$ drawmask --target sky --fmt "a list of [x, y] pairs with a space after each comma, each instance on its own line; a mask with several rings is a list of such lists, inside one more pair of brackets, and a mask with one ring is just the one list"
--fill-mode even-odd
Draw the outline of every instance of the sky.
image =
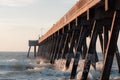
[[[54, 24], [72, 7], [78, 0], [0, 0], [0, 51], [28, 51], [28, 40], [37, 40], [39, 37], [40, 36], [46, 33], [52, 26]], [[97, 44], [97, 45], [100, 52], [100, 45], [98, 42], [99, 42], [98, 40]], [[118, 41], [118, 46], [120, 50], [120, 38]], [[32, 49], [33, 51], [33, 48]]]
[[39, 36], [47, 32], [48, 29], [62, 17], [77, 1], [78, 0], [0, 0], [0, 51], [27, 51], [28, 49], [28, 40], [34, 40], [38, 39]]

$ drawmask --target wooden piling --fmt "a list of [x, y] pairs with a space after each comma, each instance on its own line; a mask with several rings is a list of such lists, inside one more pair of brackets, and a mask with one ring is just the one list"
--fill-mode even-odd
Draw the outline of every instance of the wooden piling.
[[119, 25], [116, 25], [116, 21], [117, 11], [114, 11], [114, 13], [111, 27], [110, 36], [107, 47], [105, 60], [103, 66], [102, 72], [101, 75], [100, 80], [109, 80], [109, 78], [110, 74], [113, 61], [114, 55], [115, 52], [117, 47], [117, 43], [119, 32]]
[[93, 53], [94, 54], [96, 42], [98, 33], [97, 29], [98, 30], [99, 29], [97, 23], [95, 19], [93, 26], [92, 33], [90, 34], [92, 34], [90, 43], [88, 51], [86, 57], [85, 61], [84, 68], [82, 75], [81, 80], [86, 80], [89, 72], [91, 62], [92, 58]]
[[70, 78], [73, 79], [75, 79], [76, 73], [77, 68], [80, 57], [80, 55], [82, 51], [81, 51], [83, 43], [86, 37], [87, 36], [85, 36], [87, 31], [86, 28], [87, 27], [82, 27], [81, 31], [79, 36], [78, 43], [77, 42], [75, 49], [76, 47], [76, 55], [75, 56], [73, 65]]

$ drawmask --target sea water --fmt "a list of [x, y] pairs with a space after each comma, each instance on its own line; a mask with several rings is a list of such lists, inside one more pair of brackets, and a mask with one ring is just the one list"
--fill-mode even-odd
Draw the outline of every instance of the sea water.
[[62, 71], [56, 70], [56, 68], [47, 61], [41, 61], [40, 59], [36, 59], [33, 57], [33, 53], [31, 53], [30, 58], [28, 58], [26, 57], [27, 53], [25, 52], [0, 52], [0, 80], [66, 80], [69, 75], [69, 72]]
[[[72, 64], [74, 63], [72, 63], [71, 62], [70, 67], [67, 71], [64, 66], [66, 61], [64, 60], [56, 60], [54, 65], [51, 65], [47, 60], [39, 58], [34, 58], [33, 53], [30, 53], [30, 58], [25, 57], [27, 56], [27, 52], [0, 52], [0, 80], [69, 80], [70, 76], [71, 68], [72, 70]], [[88, 76], [88, 80], [99, 80], [101, 71], [102, 69], [102, 59], [101, 55], [98, 54], [100, 62], [97, 63], [96, 67], [97, 67], [96, 71], [92, 68], [91, 67], [90, 72]], [[120, 74], [118, 72], [118, 68], [116, 64], [116, 63], [115, 59], [112, 67], [112, 69], [110, 79], [113, 80], [120, 80]], [[78, 79], [79, 80], [83, 69], [84, 60], [80, 60], [79, 63], [77, 71], [77, 74], [76, 79]], [[72, 61], [73, 62], [73, 59]]]

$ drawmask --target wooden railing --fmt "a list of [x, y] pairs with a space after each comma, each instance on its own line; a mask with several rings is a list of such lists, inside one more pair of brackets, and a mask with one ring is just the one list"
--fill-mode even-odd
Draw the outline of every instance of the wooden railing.
[[39, 40], [39, 44], [40, 43], [53, 34], [57, 31], [59, 30], [69, 23], [80, 15], [84, 13], [85, 11], [90, 10], [88, 9], [94, 6], [102, 0], [81, 0], [75, 4], [61, 19], [57, 22], [55, 22], [57, 23], [53, 25], [49, 31], [48, 29], [48, 32], [43, 35]]

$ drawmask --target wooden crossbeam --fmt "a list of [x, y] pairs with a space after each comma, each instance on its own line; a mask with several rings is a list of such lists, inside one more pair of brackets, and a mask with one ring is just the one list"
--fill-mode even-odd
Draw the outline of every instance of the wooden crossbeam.
[[108, 0], [105, 0], [105, 9], [107, 12], [108, 8]]

